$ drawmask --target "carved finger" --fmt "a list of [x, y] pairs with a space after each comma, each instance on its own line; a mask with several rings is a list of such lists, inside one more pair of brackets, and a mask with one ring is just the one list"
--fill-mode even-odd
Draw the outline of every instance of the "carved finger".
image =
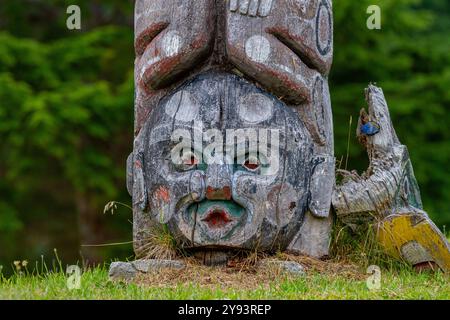
[[260, 3], [258, 11], [258, 15], [261, 17], [266, 17], [271, 13], [273, 2], [273, 0], [261, 0]]
[[230, 11], [235, 12], [238, 10], [239, 6], [239, 0], [230, 0]]
[[239, 12], [244, 15], [247, 15], [249, 9], [250, 1], [251, 0], [240, 0]]
[[258, 13], [259, 5], [259, 0], [251, 0], [249, 6], [248, 15], [252, 17], [256, 17]]
[[266, 17], [270, 14], [272, 7], [273, 0], [230, 0], [230, 12], [237, 12], [243, 15], [247, 15], [251, 17], [255, 17], [258, 16], [262, 17]]

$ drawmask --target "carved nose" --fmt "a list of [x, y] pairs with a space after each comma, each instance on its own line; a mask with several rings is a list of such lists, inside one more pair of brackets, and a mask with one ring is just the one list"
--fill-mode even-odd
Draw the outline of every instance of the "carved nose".
[[208, 187], [206, 193], [206, 198], [209, 200], [231, 200], [232, 196], [231, 195], [231, 188], [229, 187], [220, 188], [216, 189], [211, 187]]
[[213, 164], [208, 167], [206, 175], [206, 198], [209, 200], [231, 200], [232, 198], [231, 183], [230, 170], [229, 166], [225, 165], [219, 165]]

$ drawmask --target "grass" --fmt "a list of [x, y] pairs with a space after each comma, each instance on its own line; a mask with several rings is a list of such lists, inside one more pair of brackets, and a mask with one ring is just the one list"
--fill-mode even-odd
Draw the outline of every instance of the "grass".
[[83, 272], [81, 280], [81, 288], [77, 290], [69, 290], [67, 286], [67, 276], [63, 273], [51, 273], [43, 275], [21, 275], [17, 274], [9, 279], [1, 279], [0, 284], [0, 299], [89, 299], [117, 299], [122, 300], [135, 299], [139, 300], [192, 299], [314, 299], [421, 299], [444, 300], [450, 299], [450, 290], [447, 276], [441, 273], [431, 274], [415, 274], [408, 270], [403, 270], [398, 272], [386, 271], [382, 273], [381, 289], [377, 291], [368, 290], [365, 279], [356, 279], [343, 275], [337, 274], [333, 276], [316, 272], [309, 273], [304, 277], [291, 278], [283, 277], [279, 280], [273, 280], [267, 283], [260, 283], [251, 288], [247, 287], [240, 289], [236, 286], [222, 283], [212, 283], [208, 285], [189, 283], [171, 283], [167, 286], [152, 286], [147, 283], [138, 284], [134, 283], [109, 282], [107, 268], [101, 267]]
[[[448, 275], [441, 272], [431, 273], [416, 273], [410, 266], [387, 257], [373, 240], [373, 234], [369, 232], [356, 237], [347, 228], [338, 226], [333, 236], [332, 249], [332, 259], [325, 261], [316, 260], [311, 258], [291, 256], [279, 253], [275, 258], [279, 260], [300, 262], [306, 269], [306, 276], [289, 276], [269, 267], [258, 268], [258, 261], [269, 258], [253, 254], [245, 260], [241, 258], [231, 262], [227, 267], [215, 268], [203, 266], [191, 259], [187, 259], [187, 269], [181, 271], [167, 270], [140, 276], [134, 281], [129, 283], [112, 281], [108, 277], [108, 266], [86, 269], [81, 276], [81, 287], [77, 290], [70, 290], [67, 285], [68, 278], [56, 252], [56, 262], [51, 269], [60, 271], [49, 271], [43, 262], [35, 265], [32, 272], [28, 271], [29, 266], [20, 262], [15, 263], [16, 273], [8, 278], [2, 275], [0, 269], [0, 299], [51, 300], [69, 299], [86, 300], [186, 300], [237, 299], [314, 300], [333, 299], [354, 300], [358, 299], [369, 300], [450, 300], [450, 284]], [[368, 265], [378, 265], [381, 269], [381, 286], [379, 290], [370, 290], [366, 282], [369, 276], [366, 272]]]

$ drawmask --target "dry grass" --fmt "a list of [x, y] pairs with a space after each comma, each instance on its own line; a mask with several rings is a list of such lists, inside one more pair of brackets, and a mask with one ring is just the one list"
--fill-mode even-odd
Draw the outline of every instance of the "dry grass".
[[369, 265], [376, 265], [395, 273], [401, 270], [411, 269], [408, 266], [387, 256], [376, 240], [373, 228], [369, 228], [364, 232], [357, 234], [352, 232], [350, 228], [338, 224], [334, 231], [331, 244], [331, 258], [325, 261], [303, 256], [297, 256], [284, 253], [279, 253], [271, 257], [261, 252], [239, 253], [230, 259], [227, 265], [222, 267], [208, 267], [177, 249], [176, 242], [165, 226], [159, 225], [151, 232], [152, 236], [147, 240], [141, 257], [147, 259], [184, 260], [187, 266], [184, 270], [174, 270], [168, 269], [140, 275], [134, 282], [141, 287], [162, 288], [174, 288], [194, 286], [199, 286], [206, 289], [241, 290], [248, 290], [265, 289], [283, 282], [293, 280], [299, 277], [287, 274], [272, 264], [263, 262], [272, 260], [297, 262], [306, 269], [306, 277], [322, 276], [332, 281], [336, 280], [363, 281], [368, 277], [366, 270]]
[[332, 280], [337, 278], [358, 281], [364, 281], [367, 277], [366, 270], [369, 265], [381, 265], [385, 267], [403, 267], [383, 253], [375, 241], [373, 232], [368, 232], [357, 237], [347, 228], [341, 228], [337, 227], [334, 232], [331, 247], [331, 258], [325, 261], [303, 256], [298, 256], [281, 253], [271, 256], [258, 252], [236, 254], [225, 267], [209, 267], [202, 265], [196, 258], [191, 258], [176, 250], [175, 242], [168, 232], [161, 229], [153, 233], [154, 237], [148, 242], [145, 258], [181, 260], [186, 262], [187, 268], [183, 270], [163, 270], [139, 276], [135, 283], [142, 286], [162, 288], [174, 288], [180, 286], [196, 285], [207, 288], [214, 288], [248, 290], [253, 290], [261, 287], [266, 288], [273, 284], [281, 283], [281, 280], [288, 280], [294, 276], [284, 273], [272, 264], [265, 264], [264, 261], [276, 260], [281, 261], [292, 261], [300, 264], [307, 270], [306, 278], [310, 275], [319, 275], [327, 277]]
[[181, 286], [188, 286], [193, 284], [205, 288], [213, 288], [244, 290], [253, 290], [261, 288], [267, 288], [271, 285], [282, 282], [284, 280], [291, 280], [299, 276], [287, 274], [272, 264], [266, 264], [262, 262], [273, 260], [298, 262], [305, 267], [307, 274], [315, 274], [319, 273], [327, 276], [331, 278], [336, 277], [359, 281], [363, 280], [367, 277], [360, 268], [356, 264], [328, 261], [322, 261], [307, 257], [296, 256], [284, 254], [280, 254], [275, 257], [266, 257], [256, 254], [251, 254], [246, 258], [236, 258], [231, 260], [226, 267], [209, 267], [202, 265], [193, 258], [188, 258], [182, 259], [186, 262], [187, 266], [184, 270], [164, 270], [147, 274], [140, 275], [135, 281], [138, 285], [162, 288], [173, 288]]
[[149, 232], [150, 236], [144, 240], [145, 244], [139, 248], [139, 256], [144, 259], [151, 259], [172, 260], [176, 259], [180, 254], [179, 250], [177, 248], [175, 240], [168, 230], [167, 226], [160, 224], [154, 224], [152, 228], [151, 232]]

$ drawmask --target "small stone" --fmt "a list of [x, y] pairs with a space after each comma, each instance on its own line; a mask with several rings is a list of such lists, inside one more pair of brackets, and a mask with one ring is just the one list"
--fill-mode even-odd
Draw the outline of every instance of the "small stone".
[[282, 262], [280, 263], [280, 267], [282, 270], [294, 275], [305, 275], [305, 267], [300, 264], [295, 262], [285, 261], [287, 262]]
[[139, 260], [132, 262], [133, 267], [140, 272], [145, 273], [147, 273], [151, 271], [156, 271], [164, 269], [170, 269], [181, 270], [185, 268], [186, 264], [185, 263], [181, 261], [169, 260], [164, 260], [151, 259], [147, 260]]
[[114, 262], [110, 265], [109, 276], [110, 278], [116, 280], [132, 280], [136, 276], [138, 271], [136, 269], [133, 265], [132, 263], [118, 262]]
[[296, 276], [303, 276], [306, 274], [306, 270], [304, 266], [296, 262], [290, 261], [268, 260], [262, 262], [261, 266], [263, 267], [272, 268], [277, 270], [283, 273], [285, 273]]

